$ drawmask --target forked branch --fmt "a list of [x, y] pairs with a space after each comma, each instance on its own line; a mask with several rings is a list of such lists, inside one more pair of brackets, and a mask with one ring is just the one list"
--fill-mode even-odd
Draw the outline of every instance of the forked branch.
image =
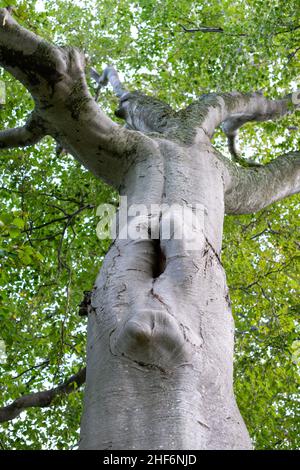
[[260, 166], [254, 162], [244, 159], [240, 157], [237, 148], [236, 141], [238, 129], [248, 122], [260, 122], [270, 120], [274, 120], [299, 109], [299, 100], [293, 100], [294, 94], [290, 94], [280, 99], [272, 100], [266, 98], [260, 92], [246, 93], [233, 92], [231, 93], [210, 93], [201, 97], [185, 109], [179, 112], [178, 115], [187, 120], [190, 128], [199, 129], [211, 139], [217, 127], [221, 126], [228, 139], [229, 149], [234, 161], [244, 166]]
[[[85, 75], [85, 55], [76, 48], [68, 47], [58, 47], [47, 42], [38, 36], [22, 27], [12, 18], [10, 9], [1, 8], [0, 13], [0, 65], [22, 82], [30, 92], [35, 102], [35, 120], [28, 123], [23, 127], [12, 130], [3, 131], [0, 135], [0, 148], [5, 148], [30, 145], [36, 142], [47, 133], [53, 137], [57, 142], [95, 175], [118, 189], [129, 162], [129, 158], [134, 152], [138, 141], [142, 140], [143, 136], [132, 133], [120, 126], [103, 113], [91, 95], [88, 88]], [[119, 85], [117, 76], [111, 67], [102, 77], [103, 81], [110, 79], [118, 94], [122, 96], [122, 90]], [[41, 127], [41, 122], [47, 124]]]

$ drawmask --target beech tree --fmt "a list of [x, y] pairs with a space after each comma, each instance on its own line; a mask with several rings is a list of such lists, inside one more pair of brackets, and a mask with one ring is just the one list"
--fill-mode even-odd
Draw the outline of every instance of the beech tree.
[[[26, 336], [41, 334], [39, 348], [44, 359], [21, 372], [16, 362], [11, 364], [17, 378], [36, 370], [52, 370], [55, 386], [46, 390], [40, 390], [48, 378], [41, 376], [35, 385], [39, 390], [28, 393], [28, 386], [35, 377], [16, 389], [11, 397], [6, 396], [0, 415], [0, 422], [11, 421], [28, 408], [59, 404], [58, 397], [71, 396], [85, 382], [79, 449], [251, 449], [253, 445], [237, 405], [233, 388], [234, 325], [227, 281], [221, 255], [225, 214], [234, 217], [259, 212], [263, 224], [265, 208], [300, 191], [300, 153], [293, 143], [282, 155], [270, 155], [269, 160], [242, 157], [236, 147], [237, 131], [246, 124], [292, 118], [299, 105], [299, 94], [291, 90], [276, 98], [270, 98], [261, 91], [230, 91], [224, 81], [224, 89], [205, 93], [179, 106], [170, 107], [167, 87], [162, 98], [124, 85], [115, 67], [109, 64], [104, 68], [86, 55], [81, 47], [57, 45], [20, 24], [11, 7], [0, 9], [0, 65], [30, 93], [33, 105], [26, 119], [16, 127], [2, 129], [0, 136], [1, 152], [37, 145], [39, 155], [31, 170], [26, 166], [21, 184], [10, 190], [10, 198], [16, 193], [21, 199], [20, 209], [2, 217], [3, 234], [13, 240], [10, 246], [6, 241], [1, 256], [15, 263], [12, 271], [17, 279], [4, 278], [4, 285], [14, 285], [22, 274], [18, 261], [31, 268], [44, 262], [41, 241], [56, 241], [52, 248], [57, 254], [57, 267], [49, 256], [47, 276], [42, 281], [31, 271], [39, 289], [48, 289], [55, 278], [56, 296], [64, 297], [65, 305], [57, 307], [55, 298], [47, 299], [40, 322], [45, 324], [41, 331], [34, 332], [31, 321], [19, 331]], [[80, 244], [81, 258], [74, 263], [64, 249], [64, 242], [69, 239], [76, 217], [105, 201], [117, 204], [118, 196], [126, 196], [128, 206], [147, 208], [142, 218], [131, 213], [130, 224], [141, 233], [138, 238], [116, 236], [110, 245], [108, 241], [96, 244], [84, 254], [92, 267], [87, 277], [86, 269], [79, 268], [76, 295], [72, 297], [72, 281], [85, 249]], [[48, 166], [48, 157], [43, 148], [43, 141], [56, 146], [51, 155], [54, 167], [60, 163], [72, 191], [61, 193], [58, 182], [48, 204], [50, 220], [34, 216], [35, 195], [26, 184], [29, 172]], [[195, 239], [192, 249], [184, 231], [180, 238], [162, 236], [163, 213], [153, 214], [153, 207], [203, 208], [203, 223], [193, 229]], [[88, 315], [86, 368], [77, 367], [70, 378], [64, 376], [61, 366], [64, 355], [76, 365], [73, 355], [83, 354], [72, 341], [73, 336], [83, 336], [82, 330], [73, 323], [67, 328], [67, 317], [87, 286], [90, 291], [81, 304], [80, 313]], [[186, 23], [177, 23], [183, 34], [221, 35], [226, 33], [223, 27]], [[115, 120], [108, 111], [102, 89], [109, 84], [118, 101]], [[254, 280], [243, 287], [245, 291], [257, 285], [269, 303], [273, 293]], [[217, 140], [222, 132], [226, 137], [231, 158], [220, 151]], [[3, 337], [8, 347], [17, 341], [6, 321]], [[295, 322], [291, 319], [289, 348], [297, 349]], [[291, 21], [278, 27], [285, 34], [297, 31], [298, 26]], [[41, 174], [34, 182], [44, 196], [49, 197]], [[43, 341], [48, 336], [57, 338], [50, 355]], [[76, 179], [82, 165], [86, 169], [84, 190]], [[104, 260], [94, 285], [91, 277], [99, 266], [99, 251]], [[42, 231], [58, 223], [64, 224], [59, 233]], [[34, 300], [28, 312], [35, 316], [40, 307]], [[65, 155], [76, 159], [79, 164], [62, 164]], [[18, 313], [7, 312], [17, 324], [22, 320]], [[175, 228], [182, 223], [171, 214], [169, 218]], [[227, 33], [243, 39], [247, 33], [236, 31]], [[27, 243], [17, 244], [16, 237], [27, 237]], [[126, 8], [138, 9], [139, 5], [129, 2]], [[24, 195], [31, 192], [31, 196], [25, 206]], [[285, 305], [293, 311], [290, 301], [286, 299]], [[19, 171], [12, 163], [10, 172]], [[60, 278], [51, 275], [57, 269]], [[245, 230], [253, 225], [250, 218]], [[32, 202], [32, 216], [27, 216]], [[52, 333], [58, 320], [59, 329]], [[30, 99], [22, 89], [25, 101]], [[273, 270], [267, 265], [268, 276]], [[97, 94], [91, 90], [94, 82]], [[254, 391], [250, 386], [249, 399]], [[296, 244], [292, 238], [292, 252]], [[34, 239], [37, 230], [41, 235]]]

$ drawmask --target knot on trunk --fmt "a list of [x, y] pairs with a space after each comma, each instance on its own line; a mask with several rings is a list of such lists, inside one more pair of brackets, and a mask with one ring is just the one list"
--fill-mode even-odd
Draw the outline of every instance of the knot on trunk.
[[186, 340], [183, 328], [172, 315], [168, 313], [163, 308], [158, 310], [150, 309], [143, 309], [133, 315], [116, 328], [111, 335], [110, 340], [112, 353], [119, 356], [123, 356], [143, 366], [151, 368], [157, 368], [164, 371], [167, 371], [189, 361], [191, 356], [191, 346]]

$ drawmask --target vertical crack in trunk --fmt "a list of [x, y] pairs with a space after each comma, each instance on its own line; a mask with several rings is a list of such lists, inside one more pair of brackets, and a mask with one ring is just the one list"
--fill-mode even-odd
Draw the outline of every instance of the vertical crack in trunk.
[[153, 274], [153, 278], [156, 279], [165, 271], [166, 265], [166, 259], [165, 255], [162, 250], [160, 242], [160, 240], [153, 240], [154, 252]]

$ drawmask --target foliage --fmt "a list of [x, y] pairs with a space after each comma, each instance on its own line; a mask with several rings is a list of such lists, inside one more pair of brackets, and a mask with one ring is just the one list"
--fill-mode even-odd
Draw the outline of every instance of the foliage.
[[[91, 289], [109, 242], [100, 242], [96, 236], [96, 207], [103, 202], [116, 202], [116, 194], [93, 177], [68, 155], [56, 156], [54, 142], [48, 138], [34, 148], [2, 152], [0, 163], [0, 287], [0, 336], [6, 343], [7, 363], [0, 364], [1, 382], [1, 404], [5, 404], [25, 393], [54, 386], [84, 365], [86, 321], [77, 315], [83, 291]], [[91, 64], [100, 71], [104, 64], [114, 63], [122, 73], [129, 88], [143, 90], [169, 102], [175, 108], [188, 104], [196, 96], [209, 91], [262, 90], [268, 97], [278, 97], [296, 89], [295, 79], [299, 73], [299, 3], [295, 0], [221, 0], [136, 0], [36, 1], [15, 1], [15, 17], [28, 28], [59, 44], [72, 44], [85, 50]], [[299, 447], [299, 395], [299, 305], [296, 300], [299, 259], [296, 228], [299, 197], [295, 196], [255, 215], [225, 218], [223, 259], [230, 287], [236, 326], [235, 385], [239, 405], [257, 449], [290, 449]], [[0, 447], [11, 449], [67, 449], [77, 445], [82, 393], [77, 391], [49, 409], [33, 409], [1, 427]], [[299, 125], [299, 116], [289, 116], [275, 123], [270, 122], [255, 126], [247, 125], [241, 133], [242, 152], [264, 163], [283, 152], [297, 149], [296, 132], [288, 127]], [[0, 78], [6, 82], [7, 101], [0, 111], [2, 127], [19, 126], [33, 105], [30, 97], [19, 83], [2, 70]], [[100, 95], [101, 107], [112, 116], [117, 102], [108, 89]], [[222, 28], [224, 33], [184, 32], [182, 25], [188, 28], [207, 26]], [[218, 131], [214, 144], [227, 155], [224, 137]]]

